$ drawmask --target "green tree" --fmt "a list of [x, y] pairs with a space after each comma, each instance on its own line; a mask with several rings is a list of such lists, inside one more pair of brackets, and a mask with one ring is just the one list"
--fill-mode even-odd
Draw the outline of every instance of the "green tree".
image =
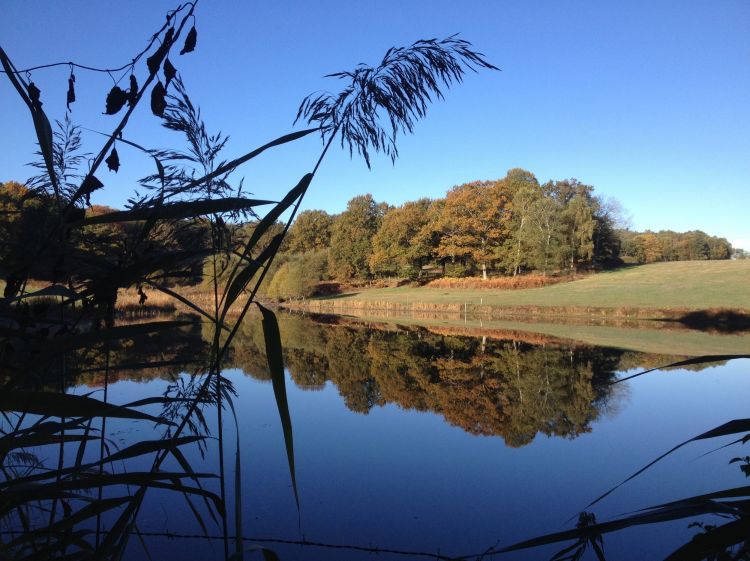
[[560, 227], [562, 207], [553, 197], [544, 195], [533, 202], [530, 209], [530, 218], [532, 226], [532, 230], [529, 237], [531, 246], [533, 250], [531, 257], [535, 264], [535, 268], [542, 271], [546, 275], [551, 271], [560, 253]]
[[344, 280], [354, 278], [361, 279], [369, 278], [370, 274], [369, 262], [372, 251], [372, 239], [377, 231], [381, 220], [382, 207], [378, 206], [370, 194], [353, 197], [347, 204], [347, 209], [337, 217], [333, 224], [331, 236], [331, 246], [329, 260], [330, 271], [333, 277]]
[[627, 221], [621, 204], [616, 199], [610, 198], [592, 197], [592, 202], [595, 225], [593, 237], [593, 260], [599, 267], [610, 267], [622, 264], [620, 257], [621, 249], [621, 239], [617, 232], [618, 228], [623, 228]]
[[288, 236], [289, 241], [288, 246], [289, 251], [293, 253], [302, 253], [330, 248], [331, 231], [334, 218], [326, 212], [321, 210], [307, 210], [300, 213], [290, 228]]
[[426, 199], [420, 199], [389, 210], [383, 218], [379, 228], [372, 241], [373, 251], [370, 257], [370, 266], [372, 271], [377, 274], [396, 274], [409, 277], [418, 277], [421, 273], [422, 266], [428, 263], [433, 257], [433, 248], [426, 237], [420, 235], [429, 220], [429, 211], [433, 201]]
[[588, 261], [593, 258], [594, 250], [593, 238], [596, 224], [592, 208], [585, 196], [581, 194], [575, 194], [562, 211], [562, 232], [563, 246], [566, 257], [566, 265], [575, 273], [581, 261]]
[[509, 223], [509, 229], [511, 234], [506, 243], [505, 257], [506, 269], [515, 276], [520, 273], [523, 268], [531, 265], [531, 256], [534, 237], [531, 216], [534, 203], [541, 197], [542, 193], [537, 179], [531, 172], [518, 168], [510, 169], [503, 180], [512, 194], [511, 211], [511, 217]]
[[281, 265], [273, 276], [268, 287], [267, 293], [268, 297], [284, 300], [309, 297], [314, 294], [318, 284], [326, 274], [327, 266], [327, 250], [319, 250], [302, 254], [294, 255]]

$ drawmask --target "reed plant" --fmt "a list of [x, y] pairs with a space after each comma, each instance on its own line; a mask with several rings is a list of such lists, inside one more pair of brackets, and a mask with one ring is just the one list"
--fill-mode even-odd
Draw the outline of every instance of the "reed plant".
[[[468, 42], [455, 36], [440, 40], [420, 40], [407, 47], [389, 49], [379, 64], [333, 74], [342, 86], [338, 91], [304, 98], [296, 118], [307, 125], [236, 157], [225, 160], [226, 135], [210, 134], [173, 61], [197, 48], [196, 1], [178, 5], [130, 62], [115, 68], [98, 69], [70, 62], [18, 70], [8, 53], [0, 47], [1, 68], [28, 112], [38, 141], [37, 175], [28, 185], [30, 196], [42, 201], [47, 213], [35, 239], [3, 274], [5, 287], [0, 306], [0, 531], [0, 559], [122, 559], [133, 536], [141, 536], [138, 520], [146, 495], [156, 490], [182, 498], [206, 537], [212, 525], [220, 527], [225, 559], [243, 559], [240, 431], [226, 416], [234, 413], [232, 384], [222, 375], [223, 362], [243, 321], [256, 320], [262, 324], [266, 354], [283, 433], [293, 491], [297, 497], [291, 417], [287, 401], [279, 329], [274, 312], [258, 302], [258, 293], [290, 225], [323, 160], [334, 142], [363, 158], [369, 167], [373, 151], [397, 158], [397, 135], [412, 132], [416, 120], [425, 116], [429, 103], [462, 78], [467, 70], [494, 69]], [[68, 105], [75, 102], [75, 71], [123, 75], [130, 88], [113, 87], [106, 96], [106, 112], [117, 121], [96, 152], [84, 156], [81, 130], [67, 118], [55, 133], [43, 108], [42, 93], [27, 74], [56, 66], [69, 66]], [[201, 321], [213, 331], [207, 348], [194, 349], [193, 356], [170, 360], [145, 355], [137, 368], [182, 367], [186, 375], [173, 381], [165, 394], [118, 405], [109, 390], [108, 375], [135, 365], [117, 362], [116, 348], [159, 334], [167, 336], [193, 327]], [[314, 134], [321, 136], [322, 151], [298, 183], [273, 201], [248, 198], [232, 174], [262, 154]], [[142, 152], [154, 162], [154, 172], [143, 179], [123, 211], [87, 213], [91, 194], [105, 187], [97, 175], [104, 164], [115, 171], [121, 166], [118, 149]], [[184, 138], [185, 148], [155, 149], [127, 136], [129, 120], [145, 98], [162, 125]], [[108, 438], [107, 423], [126, 418], [159, 430], [154, 438], [119, 448]], [[79, 395], [70, 391], [77, 374], [101, 368], [105, 381], [101, 392]], [[192, 466], [183, 450], [191, 446], [218, 454], [218, 473], [203, 473]], [[181, 287], [177, 282], [197, 270], [209, 270], [210, 295]], [[208, 241], [190, 248], [165, 242], [188, 236], [197, 221], [209, 232]], [[146, 305], [153, 311], [188, 311], [194, 315], [177, 319], [154, 319], [149, 311], [132, 321]], [[256, 225], [247, 239], [236, 239], [232, 225], [250, 217]], [[233, 451], [226, 448], [227, 425], [236, 429]], [[233, 455], [236, 478], [228, 480], [225, 459]], [[109, 229], [117, 229], [123, 242], [112, 246]], [[209, 415], [215, 417], [216, 445], [210, 433]], [[43, 286], [32, 286], [32, 279], [47, 279]], [[276, 554], [260, 547], [268, 560]], [[57, 458], [51, 466], [43, 458]]]

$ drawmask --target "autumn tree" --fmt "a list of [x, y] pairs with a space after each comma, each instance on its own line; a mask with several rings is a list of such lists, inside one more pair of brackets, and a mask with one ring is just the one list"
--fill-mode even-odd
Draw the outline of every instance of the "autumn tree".
[[724, 238], [711, 236], [699, 230], [679, 233], [669, 230], [654, 232], [648, 231], [641, 233], [626, 230], [618, 232], [622, 242], [622, 251], [624, 255], [639, 263], [646, 263], [658, 261], [674, 261], [720, 259], [729, 259], [732, 254], [732, 245]]
[[732, 253], [732, 246], [725, 238], [709, 237], [708, 241], [709, 249], [709, 259], [729, 259]]
[[508, 221], [510, 217], [508, 210], [511, 194], [504, 182], [492, 181], [483, 181], [464, 184], [452, 188], [447, 194], [438, 225], [442, 234], [438, 248], [438, 256], [468, 261], [481, 267], [483, 278], [487, 278], [488, 265], [499, 257], [500, 248], [508, 236]]
[[369, 278], [370, 274], [369, 262], [372, 251], [372, 240], [378, 229], [382, 216], [383, 208], [378, 205], [370, 194], [353, 197], [348, 203], [346, 210], [337, 217], [332, 226], [329, 265], [332, 276], [341, 279], [364, 279]]
[[658, 238], [653, 232], [648, 231], [638, 235], [631, 241], [631, 250], [635, 259], [639, 263], [652, 263], [664, 260], [663, 258], [662, 247]]

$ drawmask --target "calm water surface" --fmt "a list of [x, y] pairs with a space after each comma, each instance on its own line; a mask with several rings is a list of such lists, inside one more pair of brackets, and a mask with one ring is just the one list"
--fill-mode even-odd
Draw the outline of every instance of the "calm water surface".
[[[293, 425], [299, 507], [298, 513], [290, 480], [282, 431], [262, 352], [262, 335], [250, 327], [240, 339], [225, 374], [234, 385], [241, 457], [242, 525], [245, 537], [261, 538], [285, 560], [430, 559], [410, 552], [453, 556], [478, 555], [489, 548], [572, 527], [577, 513], [597, 496], [679, 442], [732, 419], [746, 417], [750, 362], [741, 360], [694, 368], [659, 371], [616, 385], [616, 379], [676, 358], [548, 340], [530, 334], [504, 338], [486, 338], [434, 333], [422, 328], [380, 329], [354, 325], [329, 325], [287, 317], [280, 319], [287, 371], [287, 389]], [[591, 509], [600, 521], [644, 507], [690, 495], [743, 484], [744, 476], [728, 459], [747, 452], [736, 447], [700, 457], [722, 442], [686, 446]], [[647, 559], [663, 557], [697, 531], [682, 521], [606, 535], [607, 559]], [[182, 498], [152, 493], [138, 525], [142, 532], [201, 534]], [[224, 549], [220, 541], [192, 538], [144, 537], [153, 558], [196, 559], [221, 558]], [[118, 404], [169, 391], [171, 382], [165, 372], [161, 378], [118, 381], [110, 387], [110, 399]], [[230, 513], [234, 486], [236, 434], [231, 417], [225, 417], [224, 440]], [[121, 446], [139, 439], [155, 437], [135, 423], [121, 422], [110, 425], [110, 438]], [[204, 456], [193, 450], [194, 469], [218, 473], [216, 442], [212, 439]], [[497, 556], [501, 559], [548, 559], [560, 546]], [[389, 553], [284, 544], [286, 540], [404, 551]], [[135, 538], [127, 555], [134, 560], [145, 554]], [[91, 391], [98, 381], [85, 380], [76, 391]], [[220, 528], [211, 524], [208, 533], [220, 536]], [[207, 419], [215, 435], [215, 413]]]

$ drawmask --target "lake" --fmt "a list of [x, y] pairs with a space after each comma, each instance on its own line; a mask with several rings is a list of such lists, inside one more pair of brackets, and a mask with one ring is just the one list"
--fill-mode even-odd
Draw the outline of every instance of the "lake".
[[[281, 311], [277, 313], [282, 342], [297, 494], [292, 483], [285, 439], [258, 317], [244, 322], [224, 363], [221, 419], [214, 404], [191, 400], [207, 379], [194, 359], [207, 357], [211, 329], [196, 322], [163, 332], [150, 330], [102, 349], [83, 348], [78, 359], [66, 363], [66, 392], [136, 408], [152, 418], [124, 418], [114, 410], [102, 428], [106, 438], [87, 445], [102, 421], [95, 419], [66, 430], [67, 444], [24, 448], [26, 455], [4, 456], [4, 480], [41, 473], [57, 464], [91, 466], [64, 476], [66, 492], [45, 505], [73, 512], [77, 506], [117, 501], [124, 484], [135, 495], [139, 476], [152, 470], [154, 454], [138, 447], [156, 445], [185, 418], [191, 422], [180, 435], [189, 436], [159, 467], [166, 475], [148, 490], [124, 552], [125, 558], [223, 559], [225, 543], [234, 552], [233, 536], [242, 534], [245, 546], [266, 546], [282, 559], [318, 560], [417, 559], [549, 559], [571, 541], [496, 556], [497, 549], [541, 535], [574, 528], [580, 511], [593, 512], [599, 523], [653, 505], [745, 484], [744, 462], [728, 463], [748, 453], [738, 444], [716, 451], [737, 435], [691, 443], [673, 453], [592, 506], [587, 506], [597, 497], [679, 443], [747, 413], [750, 360], [722, 360], [654, 371], [625, 381], [628, 376], [685, 359], [691, 348], [744, 348], [747, 334], [700, 333], [667, 325], [658, 328], [601, 328], [622, 347], [596, 345], [597, 325], [497, 324], [432, 317], [418, 325], [328, 316], [304, 317]], [[661, 559], [701, 531], [692, 521], [721, 522], [721, 518], [696, 517], [626, 529], [603, 536], [608, 559]], [[98, 532], [91, 518], [75, 527], [88, 539], [105, 540], [123, 506], [119, 503], [100, 515]], [[81, 477], [97, 477], [101, 470], [124, 474], [118, 484], [70, 496]], [[3, 531], [18, 532], [22, 524], [45, 526], [45, 516], [30, 510], [21, 518], [6, 514]], [[45, 421], [33, 407], [17, 421], [21, 427]], [[13, 416], [1, 421], [7, 438], [29, 436], [21, 429], [11, 430]], [[638, 348], [663, 349], [669, 340], [684, 353], [643, 352]], [[216, 501], [224, 492], [228, 516], [221, 518]], [[165, 486], [196, 484], [187, 495]], [[174, 476], [184, 470], [206, 476]], [[245, 558], [262, 558], [258, 550]], [[143, 370], [146, 357], [155, 363]]]
[[[602, 521], [652, 505], [742, 484], [747, 480], [731, 458], [749, 453], [738, 445], [703, 456], [733, 438], [694, 443], [675, 452], [592, 507], [588, 503], [675, 445], [722, 423], [747, 416], [750, 360], [724, 361], [656, 371], [618, 384], [617, 379], [676, 361], [691, 353], [657, 354], [600, 346], [518, 329], [481, 331], [444, 326], [403, 326], [324, 317], [311, 319], [279, 312], [279, 322], [284, 351], [288, 405], [292, 421], [299, 510], [296, 505], [282, 431], [258, 322], [246, 321], [226, 363], [225, 377], [233, 385], [232, 407], [224, 407], [222, 440], [230, 535], [239, 510], [243, 536], [275, 551], [281, 559], [319, 560], [420, 559], [548, 559], [569, 542], [496, 556], [490, 550], [529, 538], [574, 527], [578, 513], [586, 508]], [[136, 529], [142, 540], [131, 537], [125, 559], [145, 559], [144, 545], [154, 559], [220, 559], [224, 554], [221, 525], [213, 522], [199, 499], [192, 501], [205, 520], [205, 534], [180, 493], [152, 490], [148, 495]], [[688, 526], [690, 519], [623, 530], [604, 536], [604, 550], [609, 560], [663, 558], [701, 529]], [[107, 399], [120, 405], [155, 395], [177, 396], [191, 384], [189, 369], [171, 365], [158, 370], [110, 372]], [[206, 408], [204, 433], [212, 435], [201, 452], [196, 445], [182, 450], [196, 472], [219, 473], [216, 411]], [[112, 446], [123, 448], [139, 440], [159, 438], [163, 429], [139, 421], [110, 419], [105, 430]], [[206, 334], [196, 329], [184, 333], [168, 358], [175, 359], [203, 345]], [[80, 375], [72, 392], [102, 394], [102, 372]], [[242, 508], [234, 508], [235, 486], [241, 486]], [[218, 493], [217, 479], [204, 484]], [[237, 479], [236, 448], [242, 458]], [[161, 408], [152, 405], [147, 411], [158, 415]], [[262, 558], [258, 551], [246, 558]]]

